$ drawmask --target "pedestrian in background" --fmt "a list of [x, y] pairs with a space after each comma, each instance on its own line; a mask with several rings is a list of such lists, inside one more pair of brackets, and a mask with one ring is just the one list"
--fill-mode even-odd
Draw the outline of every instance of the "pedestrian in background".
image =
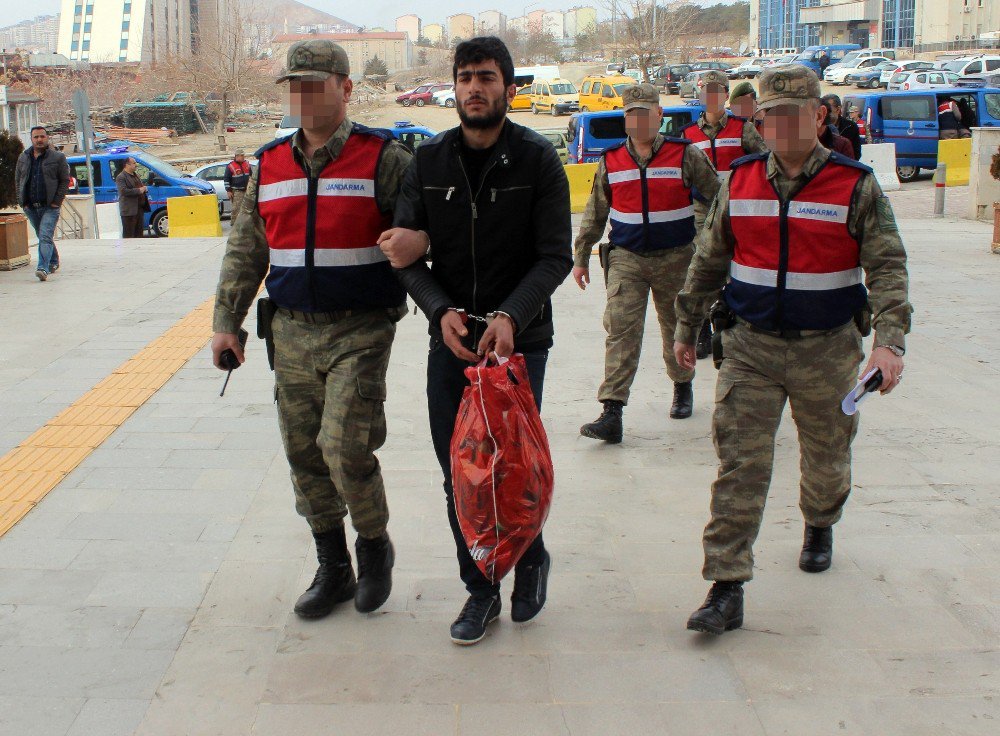
[[15, 185], [19, 203], [36, 232], [38, 239], [38, 262], [35, 274], [40, 281], [46, 281], [49, 275], [60, 268], [59, 254], [54, 242], [54, 235], [62, 204], [69, 189], [70, 175], [67, 159], [62, 152], [50, 147], [47, 130], [41, 126], [35, 126], [30, 131], [32, 146], [21, 153], [17, 160], [15, 168]]
[[678, 420], [692, 416], [694, 370], [677, 366], [672, 347], [676, 321], [674, 304], [691, 260], [696, 229], [695, 191], [710, 202], [720, 187], [717, 173], [704, 152], [684, 138], [667, 138], [659, 133], [663, 115], [657, 89], [649, 83], [626, 88], [622, 93], [627, 141], [602, 153], [576, 242], [573, 276], [581, 290], [590, 282], [589, 263], [593, 246], [602, 239], [609, 218], [611, 223], [609, 247], [601, 247], [608, 291], [603, 324], [607, 333], [605, 352], [605, 378], [596, 396], [603, 406], [602, 414], [593, 422], [581, 426], [581, 435], [615, 444], [623, 440], [623, 414], [638, 367], [648, 303], [651, 293], [661, 332], [663, 361], [674, 388], [670, 417]]
[[231, 211], [231, 224], [235, 222], [242, 209], [242, 204], [252, 171], [250, 163], [246, 161], [244, 149], [237, 149], [234, 153], [233, 160], [227, 164], [224, 175], [224, 187], [232, 204]]
[[861, 139], [857, 123], [843, 113], [841, 98], [835, 94], [827, 94], [821, 100], [829, 105], [829, 113], [826, 120], [827, 124], [834, 126], [838, 133], [849, 141], [853, 150], [853, 158], [859, 161], [861, 157]]
[[765, 71], [761, 77], [759, 103], [766, 116], [762, 130], [772, 153], [745, 157], [715, 199], [677, 304], [678, 324], [674, 349], [679, 365], [694, 367], [696, 337], [705, 308], [723, 286], [729, 326], [722, 331], [723, 358], [717, 383], [713, 435], [720, 465], [711, 493], [711, 519], [704, 532], [704, 579], [714, 582], [706, 601], [688, 620], [688, 629], [716, 634], [743, 626], [743, 583], [753, 578], [753, 543], [758, 534], [773, 470], [775, 438], [786, 402], [790, 402], [800, 445], [800, 507], [806, 523], [798, 565], [803, 572], [820, 573], [832, 566], [833, 528], [851, 492], [851, 448], [859, 420], [841, 411], [841, 400], [854, 386], [863, 357], [862, 336], [874, 327], [874, 345], [865, 371], [881, 370], [883, 394], [898, 386], [903, 372], [904, 336], [910, 329], [907, 259], [890, 205], [869, 167], [830, 152], [818, 143], [817, 132], [825, 117], [818, 78], [812, 70], [798, 64]]
[[117, 190], [122, 232], [121, 238], [142, 238], [144, 234], [144, 221], [145, 213], [150, 211], [150, 205], [147, 194], [148, 188], [136, 174], [137, 162], [134, 158], [128, 157], [125, 161], [122, 169], [115, 178]]

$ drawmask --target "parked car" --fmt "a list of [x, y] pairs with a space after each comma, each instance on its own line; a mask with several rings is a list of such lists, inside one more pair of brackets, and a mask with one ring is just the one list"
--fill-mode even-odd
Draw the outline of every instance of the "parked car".
[[860, 50], [860, 46], [856, 44], [829, 44], [827, 45], [816, 45], [805, 48], [800, 54], [793, 55], [790, 61], [781, 63], [797, 63], [812, 69], [819, 76], [823, 75], [819, 61], [824, 51], [829, 61], [828, 68], [842, 62], [851, 52]]
[[621, 94], [625, 89], [635, 84], [634, 80], [630, 77], [619, 75], [615, 76], [606, 76], [586, 77], [580, 89], [579, 98], [580, 111], [594, 111], [622, 109], [624, 105]]
[[890, 59], [883, 57], [867, 57], [858, 59], [849, 63], [842, 63], [833, 68], [827, 68], [822, 78], [825, 82], [836, 86], [846, 84], [846, 78], [849, 74], [859, 70], [871, 69], [881, 63], [890, 61]]
[[451, 83], [436, 83], [432, 84], [423, 84], [411, 91], [398, 96], [395, 101], [405, 107], [413, 106], [422, 107], [431, 102], [432, 95], [436, 92], [443, 90], [453, 89], [454, 85]]
[[643, 80], [643, 75], [641, 69], [631, 68], [626, 68], [622, 73], [623, 75], [631, 78], [637, 83], [641, 83]]
[[548, 111], [552, 116], [580, 111], [580, 95], [575, 85], [567, 79], [553, 79], [545, 81], [535, 81], [531, 86], [530, 97], [532, 114]]
[[691, 72], [691, 65], [687, 64], [673, 64], [675, 65], [662, 66], [657, 71], [656, 75], [651, 79], [652, 83], [663, 88], [663, 90], [669, 94], [677, 94], [680, 83], [685, 75]]
[[961, 72], [956, 72], [963, 81], [962, 86], [976, 86], [977, 81], [982, 83], [985, 87], [988, 77], [995, 75], [1000, 74], [1000, 56], [983, 56], [966, 65]]
[[298, 122], [295, 116], [288, 115], [284, 115], [278, 123], [275, 123], [275, 129], [274, 139], [284, 138], [293, 134], [298, 130], [299, 126]]
[[396, 121], [392, 128], [381, 128], [389, 133], [398, 141], [412, 152], [424, 141], [435, 136], [436, 132], [426, 127], [414, 125], [409, 121]]
[[848, 52], [840, 61], [832, 63], [828, 66], [825, 71], [835, 70], [845, 68], [861, 68], [859, 62], [865, 59], [877, 57], [881, 57], [890, 60], [896, 60], [896, 51], [893, 49], [882, 49], [866, 48]]
[[[576, 135], [569, 144], [568, 163], [589, 163], [597, 161], [605, 150], [624, 141], [626, 136], [623, 110], [597, 112], [580, 112], [576, 118]], [[704, 107], [696, 103], [663, 107], [664, 118], [659, 131], [668, 136], [678, 136], [683, 128], [695, 120], [704, 111]]]
[[746, 60], [739, 65], [728, 70], [727, 73], [731, 79], [748, 79], [757, 77], [771, 62], [772, 60], [765, 57], [754, 57]]
[[961, 77], [988, 72], [1000, 72], [1000, 55], [980, 55], [978, 56], [966, 57], [954, 60], [949, 62], [944, 65], [944, 70], [954, 72]]
[[960, 77], [956, 83], [956, 86], [965, 87], [1000, 87], [1000, 73], [964, 77]]
[[898, 62], [890, 69], [883, 70], [879, 80], [880, 85], [887, 88], [892, 77], [897, 73], [920, 70], [932, 69], [932, 63], [924, 61], [911, 60]]
[[565, 166], [568, 162], [568, 152], [567, 133], [565, 129], [536, 129], [535, 131], [551, 142], [556, 149], [561, 161]]
[[[224, 182], [225, 171], [232, 159], [228, 159], [206, 164], [194, 170], [191, 176], [205, 181], [212, 185], [219, 201], [220, 217], [231, 216], [232, 204], [225, 189]], [[257, 163], [256, 159], [247, 159], [251, 165], [252, 169], [256, 169]]]
[[878, 64], [874, 67], [863, 69], [858, 69], [847, 75], [845, 80], [846, 84], [851, 84], [859, 88], [877, 88], [883, 86], [881, 80], [883, 72], [894, 70], [897, 66], [897, 62], [891, 61], [887, 61]]
[[[512, 111], [527, 110], [531, 110], [531, 99], [532, 85], [528, 84], [518, 89], [513, 100], [508, 108]], [[451, 102], [454, 103], [454, 98]]]
[[789, 54], [777, 58], [772, 62], [772, 66], [783, 66], [788, 65], [796, 63], [797, 55]]
[[118, 202], [118, 196], [115, 178], [121, 171], [127, 158], [134, 158], [137, 163], [136, 174], [146, 186], [151, 210], [145, 214], [143, 224], [154, 236], [163, 237], [168, 236], [167, 200], [174, 197], [198, 195], [210, 195], [217, 199], [216, 190], [211, 183], [180, 171], [170, 164], [143, 150], [124, 150], [113, 153], [91, 154], [92, 171], [88, 173], [85, 156], [81, 155], [67, 157], [71, 176], [76, 179], [79, 193], [86, 194], [93, 192], [97, 204]]
[[927, 70], [917, 70], [898, 73], [891, 78], [887, 90], [892, 91], [905, 91], [938, 87], [954, 86], [960, 77], [954, 72]]
[[703, 71], [694, 71], [688, 74], [680, 84], [678, 94], [683, 98], [689, 97], [693, 98], [697, 98], [700, 91], [704, 84], [703, 80], [705, 72], [710, 70]]
[[703, 71], [713, 69], [724, 71], [728, 70], [731, 65], [716, 61], [701, 61], [691, 64], [691, 71]]
[[[455, 92], [453, 86], [450, 89], [448, 88], [438, 90], [431, 95], [431, 104], [446, 107], [454, 108]], [[447, 104], [450, 99], [451, 104]]]
[[903, 182], [914, 180], [921, 169], [934, 169], [937, 164], [937, 153], [940, 134], [938, 118], [938, 107], [946, 99], [952, 99], [968, 112], [961, 122], [966, 127], [1000, 127], [1000, 88], [936, 87], [917, 91], [897, 92], [877, 92], [866, 95], [864, 117], [868, 135], [873, 143], [895, 143], [897, 174]]

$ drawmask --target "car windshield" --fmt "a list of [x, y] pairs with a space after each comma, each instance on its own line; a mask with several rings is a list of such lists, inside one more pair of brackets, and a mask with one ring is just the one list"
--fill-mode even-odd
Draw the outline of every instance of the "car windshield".
[[960, 73], [964, 66], [969, 62], [966, 60], [957, 60], [945, 64], [944, 69], [949, 71], [956, 72]]
[[875, 67], [876, 70], [883, 71], [896, 68], [896, 62], [882, 62]]
[[160, 174], [165, 174], [177, 178], [192, 178], [190, 174], [185, 173], [176, 168], [172, 165], [152, 154], [145, 152], [141, 152], [135, 156], [136, 160], [144, 165]]
[[571, 83], [559, 83], [550, 85], [551, 93], [555, 95], [560, 95], [573, 94], [577, 93], [577, 88]]
[[856, 51], [846, 54], [843, 59], [839, 62], [845, 66], [849, 65], [860, 57], [860, 53]]
[[[801, 54], [793, 58], [797, 61], [804, 61], [806, 62], [814, 60], [816, 56], [816, 52], [808, 51]], [[786, 56], [782, 56], [778, 58], [778, 62], [787, 58]]]

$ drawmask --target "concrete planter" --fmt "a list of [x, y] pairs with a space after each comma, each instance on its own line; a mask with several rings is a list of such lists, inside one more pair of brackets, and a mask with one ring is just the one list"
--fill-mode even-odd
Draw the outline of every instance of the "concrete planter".
[[10, 270], [30, 264], [30, 259], [28, 247], [28, 225], [26, 216], [22, 214], [0, 214], [0, 270]]

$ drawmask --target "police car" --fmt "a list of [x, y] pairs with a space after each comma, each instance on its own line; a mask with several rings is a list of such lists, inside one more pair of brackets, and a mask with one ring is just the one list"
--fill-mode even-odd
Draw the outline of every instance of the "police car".
[[425, 140], [435, 136], [436, 132], [428, 128], [420, 126], [414, 125], [409, 121], [396, 121], [392, 128], [382, 128], [412, 152]]

